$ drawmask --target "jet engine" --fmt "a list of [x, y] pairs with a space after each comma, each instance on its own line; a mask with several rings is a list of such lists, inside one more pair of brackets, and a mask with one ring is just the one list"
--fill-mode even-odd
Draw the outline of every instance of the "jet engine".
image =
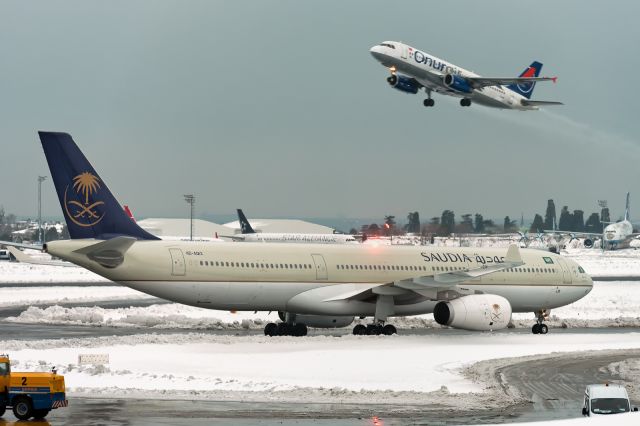
[[593, 240], [589, 238], [585, 238], [584, 241], [584, 247], [589, 248], [593, 247]]
[[[309, 327], [322, 328], [336, 328], [345, 327], [351, 324], [354, 320], [354, 316], [337, 316], [307, 315], [295, 314], [295, 323], [302, 323]], [[285, 322], [285, 312], [279, 311], [278, 315], [281, 320]]]
[[434, 315], [435, 321], [439, 324], [472, 331], [485, 331], [496, 330], [506, 328], [511, 319], [512, 309], [508, 300], [501, 296], [486, 294], [478, 294], [465, 296], [445, 302], [443, 301], [436, 304], [434, 308]]
[[407, 93], [416, 94], [419, 89], [419, 85], [412, 78], [401, 75], [394, 74], [387, 78], [387, 82], [394, 88]]
[[467, 80], [457, 75], [451, 74], [446, 74], [443, 80], [444, 84], [449, 88], [457, 92], [466, 93], [472, 93], [472, 88], [469, 84]]

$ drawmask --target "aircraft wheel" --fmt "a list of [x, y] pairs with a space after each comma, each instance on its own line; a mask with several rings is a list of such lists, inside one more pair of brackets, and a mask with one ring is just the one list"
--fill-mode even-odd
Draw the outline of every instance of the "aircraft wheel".
[[545, 324], [540, 324], [539, 327], [539, 333], [542, 334], [547, 334], [548, 332], [548, 326]]
[[397, 82], [397, 76], [393, 75], [392, 75], [387, 78], [387, 82], [394, 87]]
[[292, 335], [295, 336], [301, 337], [302, 336], [306, 336], [308, 331], [307, 327], [305, 324], [301, 323], [296, 323], [293, 327], [292, 331]]
[[277, 335], [282, 336], [288, 336], [292, 335], [292, 327], [291, 327], [286, 323], [278, 323], [277, 326]]
[[382, 331], [382, 327], [381, 327], [376, 324], [370, 324], [366, 326], [367, 335], [380, 335]]
[[20, 420], [28, 420], [33, 414], [33, 408], [31, 400], [27, 397], [16, 397], [13, 402], [13, 412], [16, 418]]
[[467, 107], [471, 105], [471, 100], [467, 98], [464, 98], [460, 100], [460, 105], [464, 107]]
[[423, 104], [426, 107], [433, 107], [435, 103], [433, 99], [431, 99], [427, 98], [429, 99], [424, 99]]
[[384, 335], [390, 335], [397, 334], [397, 330], [396, 329], [393, 325], [389, 324], [388, 324], [383, 327], [382, 331]]
[[277, 324], [273, 323], [269, 323], [265, 326], [264, 331], [264, 335], [272, 337], [278, 335], [278, 328]]
[[353, 329], [353, 335], [366, 335], [367, 333], [367, 329], [364, 325], [360, 324], [357, 324]]
[[538, 324], [534, 324], [532, 328], [532, 333], [535, 334], [539, 334], [540, 332], [540, 325]]
[[0, 402], [0, 416], [1, 418], [4, 414], [6, 410], [6, 404], [4, 402]]

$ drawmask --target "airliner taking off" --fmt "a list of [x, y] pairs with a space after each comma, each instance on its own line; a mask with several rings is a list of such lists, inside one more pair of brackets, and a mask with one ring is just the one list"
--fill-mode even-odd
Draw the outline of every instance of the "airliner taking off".
[[535, 61], [521, 73], [519, 77], [503, 78], [489, 78], [481, 76], [400, 42], [386, 41], [369, 49], [372, 56], [390, 71], [391, 75], [386, 80], [393, 88], [407, 93], [416, 94], [423, 87], [428, 97], [422, 103], [427, 107], [434, 107], [433, 92], [460, 98], [460, 106], [470, 106], [472, 102], [477, 104], [495, 108], [522, 110], [537, 110], [540, 105], [562, 105], [562, 102], [530, 100], [536, 82], [550, 80], [556, 83], [557, 77], [538, 77], [543, 64]]
[[313, 234], [291, 233], [259, 233], [255, 231], [241, 209], [237, 209], [237, 213], [241, 230], [241, 234], [223, 236], [237, 241], [250, 242], [296, 243], [311, 243], [334, 244], [357, 244], [358, 242], [353, 235], [341, 234]]
[[213, 244], [185, 241], [163, 241], [145, 231], [130, 219], [69, 135], [65, 133], [40, 132], [40, 138], [72, 240], [48, 242], [43, 248], [46, 252], [79, 265], [111, 280], [152, 295], [180, 303], [218, 310], [278, 311], [285, 322], [265, 326], [265, 335], [305, 335], [308, 327], [340, 327], [349, 325], [356, 316], [372, 316], [375, 321], [367, 326], [359, 324], [353, 330], [354, 334], [392, 334], [396, 332], [394, 325], [386, 323], [389, 317], [433, 313], [437, 323], [466, 330], [497, 330], [507, 327], [513, 312], [533, 312], [537, 320], [532, 328], [533, 333], [544, 334], [549, 330], [544, 321], [551, 309], [569, 304], [585, 296], [592, 288], [592, 280], [575, 261], [550, 253], [511, 246], [507, 249], [372, 246], [345, 244], [273, 244], [267, 243]]

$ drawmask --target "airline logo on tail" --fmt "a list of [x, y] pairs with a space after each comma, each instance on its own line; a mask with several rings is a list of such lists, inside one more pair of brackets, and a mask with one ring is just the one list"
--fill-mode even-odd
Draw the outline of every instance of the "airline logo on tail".
[[[506, 86], [511, 90], [529, 99], [532, 93], [535, 86], [535, 82], [523, 82], [519, 83]], [[525, 78], [538, 77], [539, 76], [542, 66], [541, 62], [535, 61], [518, 76], [520, 77], [527, 77]]]
[[97, 224], [105, 217], [104, 202], [96, 197], [100, 192], [101, 186], [99, 178], [93, 174], [85, 171], [73, 178], [72, 192], [69, 191], [69, 185], [67, 185], [64, 195], [64, 206], [67, 217], [75, 224], [82, 227], [89, 227]]

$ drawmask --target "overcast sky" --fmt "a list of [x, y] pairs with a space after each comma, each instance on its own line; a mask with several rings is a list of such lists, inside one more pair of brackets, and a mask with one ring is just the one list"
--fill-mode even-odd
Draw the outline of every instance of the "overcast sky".
[[[640, 219], [640, 189], [637, 184], [640, 155], [637, 78], [640, 67], [640, 3], [636, 1], [587, 2], [581, 1], [460, 1], [456, 2], [394, 1], [72, 1], [0, 1], [0, 183], [0, 203], [8, 213], [36, 216], [38, 174], [49, 175], [36, 130], [66, 131], [71, 134], [120, 202], [129, 204], [138, 217], [180, 217], [189, 212], [181, 194], [196, 193], [198, 213], [226, 214], [242, 206], [250, 217], [374, 217], [418, 211], [426, 219], [450, 208], [457, 214], [481, 212], [487, 218], [543, 213], [549, 198], [572, 209], [597, 210], [597, 199], [608, 199], [614, 217], [622, 213], [626, 190], [632, 192], [632, 215]], [[544, 63], [542, 75], [558, 75], [558, 84], [537, 84], [533, 99], [562, 101], [567, 105], [536, 112], [501, 111], [478, 106], [462, 109], [455, 98], [436, 96], [435, 108], [423, 108], [421, 95], [410, 95], [391, 89], [385, 81], [388, 72], [369, 55], [369, 47], [384, 40], [402, 41], [485, 76], [516, 76], [535, 59]], [[51, 179], [43, 183], [44, 216], [62, 216]]]

